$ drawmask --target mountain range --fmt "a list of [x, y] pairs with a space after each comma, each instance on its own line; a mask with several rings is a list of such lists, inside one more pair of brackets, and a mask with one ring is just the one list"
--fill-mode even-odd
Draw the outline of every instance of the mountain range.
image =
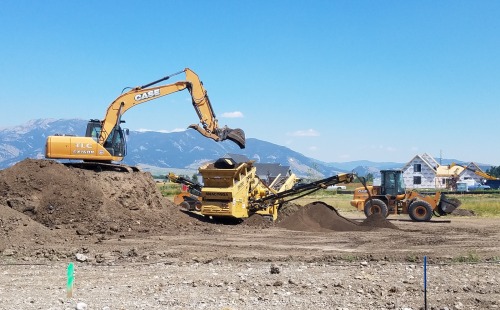
[[[128, 165], [137, 166], [154, 174], [162, 174], [170, 172], [192, 175], [205, 162], [215, 160], [227, 154], [239, 154], [261, 163], [278, 163], [284, 166], [288, 166], [299, 177], [321, 178], [344, 172], [354, 171], [360, 175], [371, 173], [376, 176], [381, 169], [401, 168], [406, 163], [388, 162], [374, 162], [365, 160], [359, 161], [327, 163], [307, 157], [286, 147], [253, 138], [246, 138], [246, 149], [241, 149], [231, 141], [216, 142], [201, 135], [193, 130], [189, 129], [181, 132], [166, 133], [147, 131], [130, 131], [128, 138], [128, 153], [123, 162]], [[84, 136], [87, 121], [79, 119], [37, 119], [18, 126], [0, 129], [0, 169], [4, 169], [26, 158], [44, 158], [45, 142], [48, 135], [62, 134]]]

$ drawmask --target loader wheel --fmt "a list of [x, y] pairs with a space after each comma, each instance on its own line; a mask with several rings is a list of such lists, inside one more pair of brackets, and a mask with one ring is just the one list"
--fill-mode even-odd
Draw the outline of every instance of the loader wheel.
[[386, 217], [388, 216], [388, 208], [384, 201], [377, 199], [367, 199], [365, 203], [364, 212], [367, 218], [373, 214], [376, 213], [382, 214], [385, 218]]
[[431, 217], [432, 219], [433, 211], [431, 205], [425, 201], [419, 200], [418, 200], [410, 204], [408, 211], [410, 218], [414, 221], [421, 222], [426, 221], [430, 221]]

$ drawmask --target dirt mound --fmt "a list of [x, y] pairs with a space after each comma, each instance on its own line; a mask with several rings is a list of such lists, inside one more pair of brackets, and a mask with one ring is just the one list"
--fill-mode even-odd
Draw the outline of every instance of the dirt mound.
[[476, 216], [475, 212], [471, 210], [463, 209], [454, 209], [451, 214], [457, 216]]
[[365, 219], [360, 225], [363, 226], [379, 228], [380, 228], [400, 229], [399, 228], [389, 221], [383, 216], [379, 213], [374, 213]]
[[299, 231], [323, 232], [328, 231], [349, 231], [366, 230], [366, 227], [361, 226], [357, 223], [343, 217], [332, 207], [323, 202], [317, 201], [299, 208], [294, 212], [276, 224], [279, 227]]
[[55, 161], [26, 159], [10, 168], [0, 171], [0, 205], [7, 206], [16, 211], [49, 228], [70, 228], [80, 235], [109, 234], [131, 235], [138, 234], [153, 234], [166, 231], [181, 231], [188, 226], [194, 220], [187, 215], [180, 212], [174, 204], [162, 196], [150, 174], [141, 172], [127, 173], [106, 171], [98, 172], [68, 167]]
[[[0, 253], [1, 253], [12, 245], [20, 245], [25, 246], [29, 244], [42, 244], [55, 238], [60, 238], [58, 231], [54, 231], [33, 220], [28, 216], [21, 213], [7, 206], [0, 205]], [[22, 243], [18, 241], [22, 239]]]
[[259, 214], [253, 214], [247, 218], [243, 221], [242, 225], [247, 226], [249, 226], [259, 228], [268, 228], [272, 226], [273, 226], [272, 218], [266, 217]]
[[304, 206], [293, 204], [285, 204], [280, 210], [279, 220], [275, 225], [279, 227], [299, 231], [321, 232], [334, 231], [366, 231], [375, 228], [387, 228], [396, 229], [398, 228], [383, 217], [375, 215], [371, 216], [361, 223], [356, 222], [341, 216], [335, 208], [321, 201], [318, 201]]

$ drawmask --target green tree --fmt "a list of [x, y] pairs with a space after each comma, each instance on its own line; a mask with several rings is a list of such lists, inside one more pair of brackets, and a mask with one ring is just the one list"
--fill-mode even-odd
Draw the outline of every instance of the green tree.
[[500, 166], [494, 166], [490, 167], [490, 168], [486, 170], [486, 173], [490, 175], [495, 177], [500, 178]]
[[198, 175], [195, 173], [194, 173], [191, 178], [191, 181], [194, 183], [198, 184]]
[[368, 173], [366, 176], [366, 181], [369, 182], [373, 182], [374, 178], [374, 175], [372, 173]]

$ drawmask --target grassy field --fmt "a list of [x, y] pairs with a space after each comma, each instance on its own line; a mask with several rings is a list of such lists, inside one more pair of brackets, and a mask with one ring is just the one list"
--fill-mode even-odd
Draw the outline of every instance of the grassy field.
[[[500, 193], [493, 193], [491, 194], [465, 195], [447, 195], [447, 197], [459, 199], [462, 203], [460, 208], [472, 211], [478, 216], [485, 217], [500, 217]], [[352, 198], [352, 194], [336, 194], [326, 193], [323, 191], [318, 191], [318, 194], [307, 196], [296, 200], [297, 203], [301, 204], [305, 204], [319, 200], [333, 206], [338, 210], [346, 212], [351, 211], [356, 212], [356, 209], [350, 205], [350, 201]]]
[[[477, 216], [486, 217], [500, 217], [500, 193], [497, 192], [473, 195], [447, 195], [447, 197], [459, 199], [463, 204], [459, 208], [473, 211]], [[315, 201], [322, 201], [334, 207], [338, 210], [344, 212], [359, 212], [349, 204], [353, 194], [340, 194], [334, 191], [320, 190], [312, 194], [293, 201], [301, 205], [305, 205]], [[173, 197], [181, 192], [179, 184], [171, 183], [158, 183], [157, 185], [164, 196], [173, 200]], [[352, 190], [360, 185], [358, 184], [347, 184], [347, 190]]]

